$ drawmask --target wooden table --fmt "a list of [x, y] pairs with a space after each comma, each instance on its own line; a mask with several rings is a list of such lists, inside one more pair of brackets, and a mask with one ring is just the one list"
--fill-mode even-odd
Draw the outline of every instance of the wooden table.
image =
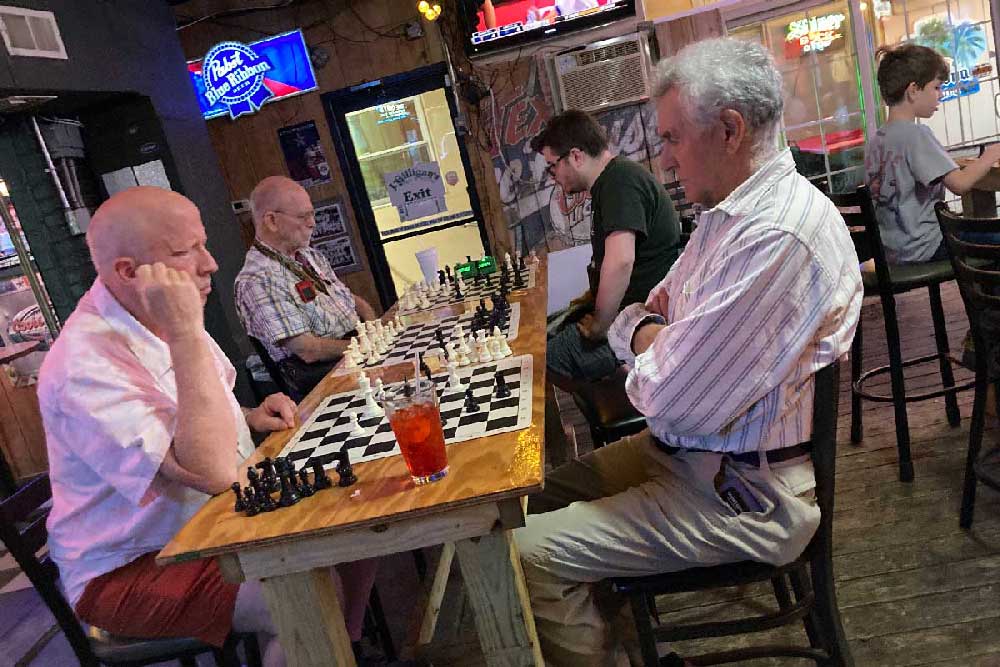
[[[996, 193], [1000, 191], [1000, 167], [994, 165], [983, 178], [976, 182], [972, 189], [962, 196], [962, 206], [963, 214], [967, 216], [981, 218], [997, 217]], [[960, 159], [955, 161], [962, 167], [966, 166], [972, 159]]]
[[[523, 497], [542, 488], [544, 465], [544, 395], [546, 288], [545, 262], [538, 265], [535, 287], [510, 300], [522, 303], [519, 336], [510, 343], [514, 354], [533, 353], [532, 424], [528, 429], [448, 445], [449, 475], [439, 482], [415, 488], [400, 455], [355, 465], [358, 483], [345, 489], [334, 487], [284, 509], [250, 518], [233, 512], [233, 495], [227, 492], [210, 500], [156, 557], [161, 564], [215, 556], [228, 581], [259, 580], [291, 667], [356, 665], [329, 569], [334, 564], [437, 545], [454, 543], [487, 665], [543, 665], [521, 567], [511, 530], [524, 524]], [[298, 419], [303, 422], [326, 394], [356, 388], [356, 374], [328, 376], [300, 403]], [[278, 454], [295, 430], [270, 435], [247, 464]], [[404, 366], [384, 370], [385, 381], [400, 380]]]

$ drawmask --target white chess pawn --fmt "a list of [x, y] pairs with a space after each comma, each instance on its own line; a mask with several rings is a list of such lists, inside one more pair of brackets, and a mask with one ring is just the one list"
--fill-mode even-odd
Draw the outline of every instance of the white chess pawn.
[[365, 430], [359, 421], [359, 416], [358, 412], [354, 411], [349, 414], [349, 419], [350, 435], [355, 436], [360, 436], [365, 434]]
[[370, 378], [363, 371], [359, 373], [357, 381], [358, 381], [358, 388], [362, 393], [368, 391], [371, 386]]
[[478, 356], [478, 363], [487, 363], [493, 361], [493, 356], [490, 351], [488, 342], [484, 340], [482, 343], [477, 341], [477, 346], [479, 351]]
[[500, 358], [511, 356], [512, 352], [506, 338], [496, 325], [493, 330], [493, 334], [492, 338], [496, 343], [497, 354], [494, 355]]
[[353, 328], [356, 332], [359, 329], [362, 324], [362, 322], [359, 317], [355, 314], [354, 316], [353, 314]]
[[452, 341], [447, 341], [445, 344], [446, 356], [449, 361], [456, 359], [456, 344]]
[[367, 354], [365, 363], [370, 366], [375, 366], [379, 364], [380, 360], [380, 356], [376, 349], [372, 347]]
[[365, 399], [364, 412], [366, 416], [380, 416], [384, 415], [384, 410], [375, 400], [373, 392], [369, 389], [365, 394]]
[[374, 345], [374, 349], [380, 356], [386, 353], [388, 349], [386, 345], [386, 341], [382, 336], [376, 335], [373, 340]]
[[529, 263], [534, 265], [539, 263], [539, 259], [535, 250], [533, 248], [529, 253]]
[[384, 388], [384, 383], [381, 377], [376, 379], [374, 392], [376, 399], [381, 400], [384, 398], [385, 389]]
[[471, 349], [468, 342], [464, 336], [459, 337], [459, 343], [458, 350], [462, 355], [467, 355], [471, 354]]
[[364, 332], [360, 332], [358, 338], [358, 351], [366, 356], [370, 352], [371, 348], [371, 342], [366, 333]]
[[510, 253], [505, 251], [504, 257], [504, 261], [506, 268], [507, 266], [508, 271], [512, 272], [514, 268], [513, 265]]
[[457, 364], [462, 367], [470, 365], [471, 362], [467, 352], [462, 352], [460, 348], [457, 354]]
[[344, 354], [345, 364], [345, 369], [356, 369], [358, 365], [355, 354], [355, 350], [348, 348]]
[[448, 387], [452, 389], [461, 389], [461, 381], [456, 371], [457, 366], [453, 361], [449, 361], [447, 365], [448, 373]]
[[394, 321], [397, 333], [402, 332], [405, 328], [404, 324], [398, 312], [394, 317]]
[[430, 281], [430, 288], [429, 290], [431, 294], [436, 296], [439, 292], [439, 283], [435, 280]]
[[457, 284], [459, 289], [463, 294], [464, 295], [466, 291], [466, 285], [464, 281], [461, 276], [460, 274], [457, 279]]
[[454, 327], [453, 334], [453, 338], [464, 339], [465, 335], [464, 329], [461, 324], [456, 323]]
[[476, 333], [476, 342], [481, 345], [485, 344], [487, 339], [487, 331], [484, 329], [479, 329]]

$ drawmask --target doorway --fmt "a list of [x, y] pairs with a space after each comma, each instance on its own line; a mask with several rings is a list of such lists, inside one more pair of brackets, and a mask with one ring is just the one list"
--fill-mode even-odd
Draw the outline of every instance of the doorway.
[[414, 253], [436, 247], [440, 267], [489, 254], [489, 243], [465, 143], [455, 124], [457, 110], [444, 63], [442, 63], [323, 95], [340, 164], [357, 219], [382, 305], [387, 308], [408, 285], [424, 279]]

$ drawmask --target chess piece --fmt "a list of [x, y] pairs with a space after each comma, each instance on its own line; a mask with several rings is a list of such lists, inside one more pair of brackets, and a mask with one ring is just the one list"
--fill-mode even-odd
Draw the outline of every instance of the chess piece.
[[479, 411], [479, 406], [473, 394], [471, 383], [467, 389], [464, 396], [465, 399], [463, 409], [469, 413], [474, 413]]
[[383, 408], [375, 401], [373, 393], [370, 388], [364, 395], [365, 402], [364, 409], [365, 415], [370, 417], [383, 416], [384, 412]]
[[244, 492], [245, 505], [244, 510], [245, 515], [248, 517], [256, 516], [260, 511], [256, 496], [253, 488], [248, 486]]
[[446, 274], [445, 270], [438, 270], [438, 279], [440, 287], [447, 287], [447, 281]]
[[374, 395], [377, 400], [383, 400], [385, 392], [384, 383], [381, 377], [376, 379]]
[[434, 335], [439, 347], [445, 352], [447, 351], [446, 349], [444, 337], [441, 329], [436, 329]]
[[509, 271], [513, 271], [513, 264], [511, 258], [510, 252], [505, 252], [504, 257], [504, 268]]
[[357, 480], [352, 467], [350, 459], [349, 450], [345, 444], [340, 450], [338, 456], [339, 461], [336, 467], [339, 478], [338, 485], [342, 487], [346, 487], [354, 484]]
[[522, 272], [519, 270], [514, 273], [514, 278], [513, 285], [515, 289], [523, 288], [525, 285], [522, 275]]
[[345, 365], [345, 369], [352, 370], [358, 368], [359, 366], [358, 360], [355, 351], [349, 349], [344, 353]]
[[358, 388], [361, 393], [365, 392], [369, 390], [371, 386], [370, 379], [365, 373], [364, 371], [361, 371], [358, 376]]
[[[358, 412], [354, 411], [349, 414], [349, 434], [352, 436], [362, 436], [366, 433], [364, 427], [360, 424]], [[365, 396], [369, 395], [367, 392]]]
[[320, 461], [313, 459], [311, 462], [311, 466], [314, 474], [313, 487], [316, 491], [331, 487], [332, 486], [332, 482], [326, 474]]
[[264, 513], [273, 511], [277, 509], [277, 505], [268, 491], [264, 490], [259, 486], [255, 491], [255, 496], [259, 512]]
[[395, 324], [396, 326], [397, 332], [401, 332], [405, 330], [405, 326], [398, 312], [394, 317]]
[[455, 283], [454, 286], [454, 295], [455, 299], [459, 300], [463, 300], [464, 296], [462, 290], [464, 289], [464, 285], [460, 277]]
[[457, 364], [462, 367], [470, 365], [471, 361], [468, 353], [458, 351], [457, 356]]
[[484, 276], [484, 284], [486, 288], [492, 287], [491, 273], [486, 273]]
[[496, 398], [507, 398], [511, 396], [511, 392], [509, 387], [505, 381], [503, 372], [501, 370], [497, 370], [494, 375], [495, 391]]
[[458, 350], [460, 354], [467, 355], [471, 354], [471, 349], [464, 335], [459, 337], [459, 343]]
[[371, 342], [366, 332], [362, 331], [363, 332], [359, 332], [358, 339], [358, 349], [362, 354], [367, 355], [371, 349]]
[[308, 497], [314, 495], [315, 491], [314, 487], [309, 482], [307, 469], [303, 467], [298, 473], [299, 480], [298, 489], [299, 496]]
[[446, 360], [450, 362], [457, 361], [456, 354], [455, 343], [451, 341], [445, 342], [445, 352]]
[[234, 508], [234, 512], [243, 512], [246, 508], [246, 504], [243, 496], [241, 492], [241, 487], [239, 482], [235, 482], [230, 486], [236, 497]]
[[300, 499], [297, 489], [297, 485], [294, 476], [294, 470], [290, 462], [286, 459], [279, 459], [280, 463], [278, 469], [278, 473], [280, 481], [281, 491], [278, 503], [281, 507], [288, 507], [297, 503]]
[[263, 490], [267, 493], [277, 491], [279, 487], [279, 483], [273, 461], [270, 457], [266, 457], [263, 461], [257, 463], [256, 466], [261, 472], [261, 483]]
[[457, 389], [461, 388], [461, 381], [457, 373], [456, 368], [457, 368], [455, 362], [449, 361], [447, 365], [448, 373], [448, 387], [451, 389]]
[[418, 366], [421, 373], [430, 381], [432, 375], [430, 367], [428, 366], [423, 357], [423, 353], [418, 351]]
[[478, 353], [477, 361], [480, 363], [488, 363], [494, 360], [490, 349], [489, 342], [485, 339], [481, 342], [477, 341]]
[[533, 248], [529, 253], [529, 263], [532, 265], [536, 265], [539, 263], [539, 259], [535, 250]]
[[512, 352], [506, 338], [502, 333], [498, 326], [494, 326], [492, 339], [497, 343], [497, 350], [500, 358], [504, 358], [511, 356]]
[[524, 272], [526, 269], [525, 263], [525, 259], [523, 255], [519, 253], [518, 256], [517, 272], [520, 273]]

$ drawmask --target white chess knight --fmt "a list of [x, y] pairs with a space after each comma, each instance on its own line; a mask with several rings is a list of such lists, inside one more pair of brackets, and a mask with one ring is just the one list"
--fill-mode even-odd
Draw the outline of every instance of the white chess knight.
[[350, 434], [356, 436], [365, 435], [365, 430], [359, 421], [359, 413], [353, 410], [349, 415], [349, 420]]
[[380, 416], [384, 415], [384, 411], [380, 405], [375, 400], [373, 391], [369, 388], [365, 393], [364, 397], [365, 399], [364, 412], [366, 416]]
[[461, 381], [456, 371], [457, 366], [454, 361], [449, 361], [447, 365], [448, 373], [448, 387], [452, 389], [457, 389], [461, 388]]

